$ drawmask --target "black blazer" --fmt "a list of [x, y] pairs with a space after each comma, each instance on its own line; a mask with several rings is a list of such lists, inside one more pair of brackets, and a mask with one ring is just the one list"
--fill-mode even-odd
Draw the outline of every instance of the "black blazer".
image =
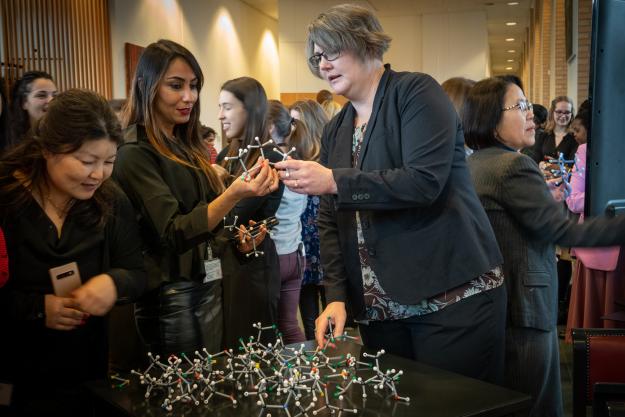
[[387, 64], [374, 99], [373, 109], [363, 141], [360, 161], [355, 169], [351, 165], [351, 151], [355, 111], [350, 103], [326, 126], [322, 140], [321, 163], [332, 169], [339, 194], [323, 196], [318, 219], [327, 302], [342, 301], [349, 297], [356, 316], [364, 311], [362, 281], [356, 234], [355, 211], [359, 211], [370, 262], [383, 288], [392, 299], [403, 304], [413, 304], [462, 284], [503, 263], [491, 226], [472, 186], [465, 159], [463, 133], [456, 113], [448, 98], [435, 80], [426, 74], [393, 72]]

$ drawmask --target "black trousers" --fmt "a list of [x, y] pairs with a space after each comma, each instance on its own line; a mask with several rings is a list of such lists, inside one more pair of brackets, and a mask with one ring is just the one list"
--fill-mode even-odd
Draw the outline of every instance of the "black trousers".
[[418, 361], [439, 368], [500, 385], [503, 383], [505, 342], [506, 302], [505, 285], [471, 296], [436, 312], [421, 316], [416, 316], [400, 320], [371, 322], [367, 325], [360, 325], [359, 329], [365, 346], [375, 349], [383, 349], [389, 353]]

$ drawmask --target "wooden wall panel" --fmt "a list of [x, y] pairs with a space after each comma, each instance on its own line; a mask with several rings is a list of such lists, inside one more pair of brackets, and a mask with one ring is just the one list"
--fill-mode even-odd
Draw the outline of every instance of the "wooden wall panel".
[[133, 44], [129, 43], [125, 43], [124, 47], [125, 55], [125, 62], [126, 84], [126, 97], [130, 97], [130, 92], [136, 69], [139, 59], [145, 48], [138, 45]]
[[91, 89], [110, 99], [112, 95], [112, 73], [109, 17], [108, 12], [108, 0], [2, 0], [1, 7], [3, 35], [1, 74], [11, 85], [25, 72], [32, 70], [42, 70], [51, 74], [59, 90], [62, 91], [73, 87]]
[[[314, 101], [316, 100], [317, 92], [313, 92], [309, 93], [305, 92], [294, 93], [286, 92], [280, 94], [280, 100], [285, 106], [289, 106], [295, 102], [301, 100], [307, 100], [309, 99]], [[348, 101], [345, 97], [338, 95], [334, 95], [334, 100], [342, 106]]]

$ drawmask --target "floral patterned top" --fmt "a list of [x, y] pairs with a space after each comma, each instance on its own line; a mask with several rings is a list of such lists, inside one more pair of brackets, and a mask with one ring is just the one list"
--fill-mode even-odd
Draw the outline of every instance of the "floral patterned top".
[[323, 272], [320, 260], [320, 251], [319, 234], [317, 222], [320, 202], [320, 196], [309, 195], [306, 208], [301, 217], [302, 227], [302, 241], [304, 245], [306, 261], [302, 284], [303, 285], [313, 284], [320, 285], [323, 277]]
[[[357, 237], [363, 284], [364, 297], [366, 309], [366, 319], [374, 321], [405, 319], [409, 317], [423, 315], [438, 311], [465, 298], [499, 287], [503, 284], [504, 278], [501, 267], [497, 267], [473, 279], [467, 283], [412, 305], [404, 305], [394, 301], [386, 294], [370, 264], [364, 237], [362, 230], [359, 212], [356, 212]], [[352, 146], [352, 166], [356, 166], [360, 153], [362, 142], [366, 128], [366, 123], [355, 128]]]

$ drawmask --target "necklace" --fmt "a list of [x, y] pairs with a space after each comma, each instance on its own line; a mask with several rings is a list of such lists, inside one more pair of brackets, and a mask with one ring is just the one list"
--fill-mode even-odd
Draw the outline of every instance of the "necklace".
[[60, 218], [64, 218], [72, 207], [75, 201], [75, 199], [74, 198], [70, 198], [64, 205], [64, 207], [61, 207], [54, 203], [50, 197], [50, 195], [46, 195], [46, 201], [53, 207], [56, 212], [57, 216]]

